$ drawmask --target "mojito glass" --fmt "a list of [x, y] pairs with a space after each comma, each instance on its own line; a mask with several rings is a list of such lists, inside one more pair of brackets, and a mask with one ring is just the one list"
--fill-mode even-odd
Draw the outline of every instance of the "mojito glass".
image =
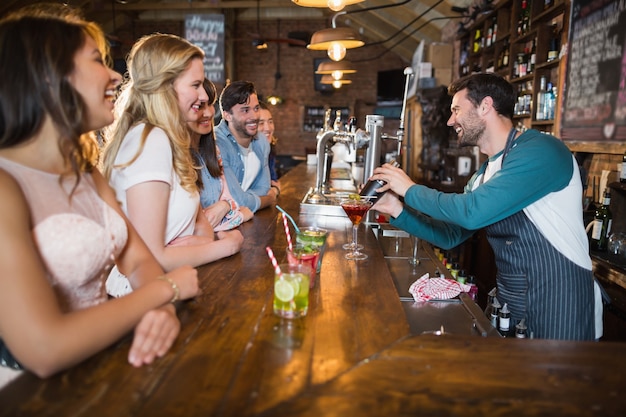
[[316, 273], [319, 274], [321, 270], [321, 265], [327, 237], [328, 233], [327, 229], [311, 226], [313, 227], [302, 227], [296, 234], [296, 244], [313, 244], [318, 246], [320, 251], [319, 257], [317, 263], [316, 269]]
[[304, 264], [310, 266], [311, 268], [309, 287], [313, 288], [315, 284], [316, 273], [319, 262], [321, 247], [320, 247], [313, 243], [309, 243], [305, 244], [301, 243], [297, 243], [292, 249], [287, 248], [287, 260], [290, 265]]
[[305, 317], [308, 311], [309, 297], [309, 282], [311, 271], [310, 265], [300, 264], [293, 265], [285, 264], [280, 264], [280, 274], [275, 273], [274, 282], [274, 289], [273, 308], [274, 314], [280, 317], [290, 319]]

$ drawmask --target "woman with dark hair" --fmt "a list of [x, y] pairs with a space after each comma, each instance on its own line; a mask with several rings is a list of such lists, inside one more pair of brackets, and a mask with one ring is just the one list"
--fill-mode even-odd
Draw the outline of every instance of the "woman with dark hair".
[[197, 121], [187, 122], [191, 130], [191, 146], [196, 163], [200, 167], [198, 186], [200, 190], [200, 200], [205, 215], [216, 231], [223, 230], [228, 230], [238, 226], [242, 223], [251, 219], [254, 215], [250, 209], [240, 205], [235, 201], [230, 192], [223, 171], [220, 153], [215, 141], [214, 128], [215, 103], [217, 96], [214, 84], [206, 78], [203, 84], [208, 96], [208, 101], [201, 103], [200, 112], [200, 117]]
[[[121, 211], [113, 192], [94, 164], [98, 154], [98, 144], [86, 133], [101, 129], [113, 121], [113, 102], [121, 77], [105, 65], [104, 35], [97, 25], [81, 20], [73, 14], [36, 13], [32, 7], [28, 13], [15, 14], [0, 22], [0, 66], [4, 69], [0, 87], [0, 251], [0, 386], [19, 375], [24, 368], [43, 378], [78, 363], [110, 345], [134, 329], [135, 334], [127, 360], [134, 366], [148, 364], [168, 351], [181, 328], [173, 306], [168, 302], [193, 297], [198, 293], [197, 273], [192, 267], [182, 267], [166, 274]], [[105, 289], [105, 279], [113, 263], [131, 279], [137, 290], [127, 297], [109, 301]]]

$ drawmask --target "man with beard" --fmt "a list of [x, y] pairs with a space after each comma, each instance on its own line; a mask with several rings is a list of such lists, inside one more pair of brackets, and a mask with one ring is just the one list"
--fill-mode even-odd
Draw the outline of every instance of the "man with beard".
[[594, 283], [587, 239], [582, 217], [582, 186], [578, 166], [570, 150], [557, 138], [532, 130], [521, 133], [514, 128], [512, 120], [516, 94], [512, 85], [495, 74], [477, 74], [454, 82], [448, 89], [452, 97], [451, 116], [447, 124], [455, 129], [461, 146], [476, 146], [489, 158], [469, 180], [462, 194], [444, 193], [415, 183], [400, 169], [387, 164], [375, 170], [372, 178], [388, 182], [377, 191], [389, 190], [373, 208], [391, 215], [391, 224], [445, 249], [457, 246], [481, 228], [486, 228], [487, 236], [494, 253], [497, 267], [497, 297], [501, 304], [508, 303], [513, 326], [524, 318], [529, 333], [538, 338], [582, 340], [592, 340], [602, 335], [602, 306], [599, 288]]
[[268, 164], [268, 158], [270, 150], [269, 142], [258, 134], [258, 127], [260, 112], [258, 97], [254, 86], [251, 82], [243, 81], [237, 81], [231, 83], [224, 88], [220, 97], [220, 105], [222, 116], [222, 121], [215, 129], [216, 141], [221, 153], [224, 173], [230, 192], [237, 203], [241, 206], [249, 207], [253, 212], [275, 203], [279, 192], [278, 187], [270, 187], [270, 174]]

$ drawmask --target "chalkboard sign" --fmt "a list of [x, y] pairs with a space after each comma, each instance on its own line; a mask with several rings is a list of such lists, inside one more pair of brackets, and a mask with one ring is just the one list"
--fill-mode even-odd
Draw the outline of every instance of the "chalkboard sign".
[[568, 62], [561, 123], [562, 127], [561, 134], [563, 140], [606, 141], [626, 141], [626, 0], [573, 0], [570, 23]]
[[187, 40], [203, 49], [205, 53], [204, 65], [205, 77], [216, 84], [224, 84], [224, 16], [220, 14], [188, 14], [185, 19], [185, 36]]

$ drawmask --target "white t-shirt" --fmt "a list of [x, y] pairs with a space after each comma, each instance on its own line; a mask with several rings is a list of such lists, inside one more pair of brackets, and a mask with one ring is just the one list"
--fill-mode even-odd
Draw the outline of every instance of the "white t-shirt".
[[244, 176], [241, 185], [242, 191], [247, 191], [250, 187], [257, 176], [261, 167], [260, 161], [256, 155], [251, 148], [246, 148], [238, 145], [240, 149], [244, 166]]
[[[132, 186], [142, 183], [153, 181], [166, 182], [170, 187], [170, 192], [164, 246], [178, 237], [193, 235], [197, 213], [199, 206], [199, 192], [189, 192], [180, 185], [180, 180], [173, 168], [173, 157], [169, 138], [162, 129], [156, 127], [151, 130], [139, 155], [129, 166], [112, 169], [110, 184], [115, 190], [117, 199], [120, 203], [123, 211], [128, 215], [126, 193]], [[139, 124], [129, 130], [120, 148], [115, 160], [115, 165], [122, 165], [133, 159], [141, 145], [141, 137], [145, 124]], [[120, 296], [132, 291], [126, 278], [114, 267], [107, 281], [107, 292], [113, 296]]]

